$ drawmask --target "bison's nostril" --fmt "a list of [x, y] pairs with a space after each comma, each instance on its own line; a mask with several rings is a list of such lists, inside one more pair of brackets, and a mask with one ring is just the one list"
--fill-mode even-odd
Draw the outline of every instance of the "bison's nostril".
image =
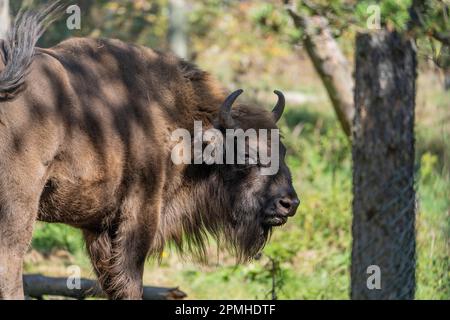
[[290, 200], [282, 199], [279, 200], [279, 205], [284, 208], [289, 209], [290, 209], [292, 204]]
[[292, 216], [295, 214], [300, 202], [297, 197], [293, 198], [289, 197], [282, 197], [277, 200], [276, 203], [277, 208], [278, 212], [279, 213], [283, 215]]

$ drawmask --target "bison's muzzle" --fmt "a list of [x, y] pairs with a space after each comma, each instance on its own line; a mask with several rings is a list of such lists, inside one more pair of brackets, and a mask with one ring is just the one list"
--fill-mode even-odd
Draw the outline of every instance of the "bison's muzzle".
[[275, 198], [269, 208], [265, 213], [264, 224], [268, 226], [279, 226], [283, 225], [287, 222], [288, 218], [294, 216], [300, 203], [300, 201], [294, 189], [291, 187], [290, 191]]

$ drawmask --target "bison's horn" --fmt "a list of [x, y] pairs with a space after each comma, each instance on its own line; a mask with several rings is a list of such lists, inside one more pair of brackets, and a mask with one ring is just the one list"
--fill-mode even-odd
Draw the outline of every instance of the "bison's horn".
[[231, 110], [234, 103], [237, 99], [243, 92], [243, 91], [244, 90], [240, 89], [236, 91], [229, 95], [222, 105], [220, 111], [220, 123], [228, 128], [230, 128], [234, 127], [234, 122], [231, 115]]
[[278, 97], [278, 101], [272, 112], [274, 118], [277, 123], [280, 119], [284, 111], [285, 105], [285, 98], [282, 92], [275, 90], [274, 92]]

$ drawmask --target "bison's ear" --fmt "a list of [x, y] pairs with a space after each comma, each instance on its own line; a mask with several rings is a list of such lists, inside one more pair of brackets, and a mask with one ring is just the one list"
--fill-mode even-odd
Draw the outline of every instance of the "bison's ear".
[[234, 128], [235, 123], [234, 122], [231, 115], [231, 110], [234, 103], [237, 99], [243, 92], [243, 90], [239, 89], [228, 96], [220, 108], [219, 119], [220, 124], [226, 128]]
[[282, 92], [275, 90], [274, 92], [278, 97], [278, 101], [272, 112], [275, 122], [278, 122], [280, 119], [284, 111], [285, 105], [285, 98]]

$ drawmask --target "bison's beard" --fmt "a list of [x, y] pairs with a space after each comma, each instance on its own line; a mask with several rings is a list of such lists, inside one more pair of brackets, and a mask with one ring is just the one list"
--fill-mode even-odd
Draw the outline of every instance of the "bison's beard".
[[254, 258], [264, 247], [271, 233], [271, 228], [263, 224], [263, 217], [261, 208], [252, 201], [246, 201], [246, 208], [226, 208], [226, 206], [216, 206], [209, 208], [208, 212], [203, 212], [194, 207], [192, 210], [179, 210], [182, 206], [171, 207], [164, 214], [154, 246], [149, 255], [157, 255], [162, 253], [167, 242], [173, 243], [182, 257], [189, 256], [200, 262], [206, 263], [208, 259], [208, 253], [207, 246], [210, 239], [215, 238], [219, 247], [226, 249], [236, 257], [238, 263], [244, 263]]
[[219, 247], [227, 249], [236, 257], [238, 262], [243, 263], [252, 259], [260, 252], [265, 245], [271, 233], [271, 227], [264, 225], [262, 205], [254, 193], [238, 193], [240, 197], [231, 199], [227, 196], [231, 193], [221, 188], [218, 180], [208, 183], [198, 186], [194, 190], [190, 189], [185, 192], [179, 192], [166, 203], [161, 219], [158, 232], [150, 255], [154, 256], [162, 253], [166, 244], [170, 242], [174, 244], [181, 256], [189, 256], [200, 262], [207, 262], [208, 253], [207, 246], [210, 239], [215, 238]]
[[227, 235], [224, 235], [226, 241], [228, 241], [232, 246], [233, 251], [239, 262], [246, 262], [254, 258], [264, 247], [268, 240], [271, 233], [271, 227], [264, 226], [262, 222], [262, 216], [259, 211], [247, 211], [239, 210], [235, 213], [236, 223], [232, 226], [230, 231], [231, 239], [227, 239]]

